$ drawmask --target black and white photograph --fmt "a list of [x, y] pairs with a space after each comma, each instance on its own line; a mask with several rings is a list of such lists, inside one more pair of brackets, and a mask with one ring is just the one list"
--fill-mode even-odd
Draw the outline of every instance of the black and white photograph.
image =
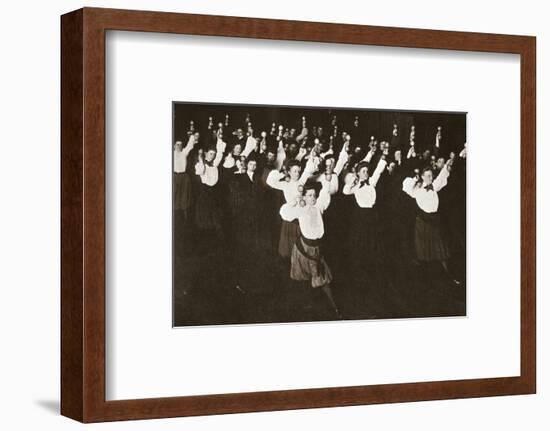
[[466, 316], [466, 113], [379, 110], [371, 109], [216, 104], [173, 102], [173, 327], [188, 326], [458, 316]]

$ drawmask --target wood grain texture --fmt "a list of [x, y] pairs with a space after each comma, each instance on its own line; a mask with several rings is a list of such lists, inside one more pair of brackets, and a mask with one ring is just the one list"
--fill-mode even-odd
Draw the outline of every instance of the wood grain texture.
[[66, 416], [83, 421], [83, 393], [84, 389], [83, 372], [84, 363], [83, 340], [83, 267], [82, 263], [83, 249], [82, 233], [83, 229], [82, 151], [83, 83], [83, 13], [81, 10], [63, 16], [61, 20], [61, 120], [62, 124], [61, 131], [61, 413]]
[[533, 38], [526, 42], [521, 57], [521, 372], [522, 382], [526, 387], [526, 393], [536, 393], [536, 40]]
[[[90, 422], [337, 406], [535, 393], [536, 384], [535, 303], [536, 209], [535, 181], [536, 175], [535, 128], [535, 41], [534, 37], [350, 25], [106, 9], [85, 8], [62, 17], [62, 325], [62, 414], [84, 422]], [[516, 377], [309, 389], [132, 400], [105, 401], [105, 34], [106, 30], [121, 30], [317, 42], [506, 53], [521, 55], [521, 375]]]

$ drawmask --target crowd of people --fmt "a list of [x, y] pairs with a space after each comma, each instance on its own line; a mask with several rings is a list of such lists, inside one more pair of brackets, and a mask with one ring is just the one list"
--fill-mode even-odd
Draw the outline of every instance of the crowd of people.
[[431, 142], [417, 143], [415, 125], [401, 131], [396, 123], [384, 136], [368, 136], [358, 133], [358, 116], [349, 130], [342, 130], [335, 115], [327, 125], [311, 125], [305, 115], [294, 120], [298, 127], [287, 124], [255, 124], [251, 114], [241, 124], [233, 125], [227, 113], [216, 122], [211, 115], [205, 125], [188, 119], [186, 137], [174, 143], [173, 164], [174, 252], [181, 256], [201, 256], [207, 259], [212, 250], [222, 250], [225, 280], [228, 286], [244, 294], [259, 287], [269, 268], [281, 270], [291, 283], [306, 283], [312, 288], [322, 291], [336, 318], [345, 318], [333, 293], [332, 283], [335, 276], [346, 274], [346, 282], [358, 286], [376, 282], [381, 287], [397, 282], [395, 276], [405, 262], [421, 267], [436, 263], [445, 271], [449, 285], [459, 286], [464, 282], [451, 263], [453, 255], [465, 256], [465, 207], [466, 145], [443, 154], [445, 131], [442, 126], [434, 127]]

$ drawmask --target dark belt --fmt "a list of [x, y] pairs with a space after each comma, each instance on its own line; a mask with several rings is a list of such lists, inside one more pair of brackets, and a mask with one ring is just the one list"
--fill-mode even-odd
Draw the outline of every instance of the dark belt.
[[302, 236], [299, 237], [295, 244], [298, 250], [303, 256], [309, 260], [314, 262], [316, 264], [318, 273], [321, 277], [325, 277], [325, 268], [321, 260], [321, 252], [318, 258], [308, 255], [303, 247], [303, 243], [309, 246], [314, 247], [319, 247], [320, 243], [320, 240], [314, 240], [308, 239]]
[[292, 221], [288, 221], [283, 219], [283, 222], [285, 222], [289, 224], [292, 224], [299, 225], [299, 223], [298, 219], [296, 219]]
[[314, 247], [319, 247], [321, 244], [321, 240], [319, 239], [311, 239], [305, 238], [302, 234], [301, 238], [304, 243], [309, 246]]
[[428, 213], [423, 210], [419, 207], [417, 205], [417, 214], [421, 219], [429, 222], [431, 221], [435, 221], [439, 219], [439, 214], [438, 212], [432, 213]]

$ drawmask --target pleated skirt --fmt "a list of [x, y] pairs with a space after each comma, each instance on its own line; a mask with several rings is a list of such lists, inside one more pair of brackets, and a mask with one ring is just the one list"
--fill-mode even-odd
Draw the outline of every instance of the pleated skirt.
[[377, 264], [382, 260], [382, 251], [378, 220], [378, 215], [376, 209], [372, 208], [361, 208], [356, 204], [352, 211], [351, 223], [349, 234], [349, 242], [350, 252], [354, 266], [365, 266]]
[[319, 241], [314, 241], [299, 237], [293, 248], [291, 258], [291, 267], [290, 276], [292, 280], [299, 281], [306, 281], [311, 280], [311, 287], [316, 288], [330, 284], [333, 278], [330, 269], [321, 253]]
[[191, 179], [190, 175], [185, 172], [181, 173], [174, 173], [174, 181], [173, 185], [174, 197], [174, 210], [182, 210], [187, 212], [191, 206], [191, 200], [192, 194], [191, 187]]
[[427, 213], [419, 209], [416, 219], [415, 226], [415, 247], [417, 260], [425, 262], [440, 261], [447, 260], [450, 256], [449, 248], [441, 233], [440, 218], [438, 213]]
[[291, 257], [294, 246], [296, 242], [300, 235], [300, 231], [299, 224], [297, 220], [290, 222], [283, 220], [281, 226], [280, 234], [278, 251], [280, 256], [287, 259]]
[[217, 194], [215, 188], [201, 184], [199, 188], [195, 206], [195, 223], [198, 229], [203, 230], [221, 230], [222, 218], [222, 212]]

